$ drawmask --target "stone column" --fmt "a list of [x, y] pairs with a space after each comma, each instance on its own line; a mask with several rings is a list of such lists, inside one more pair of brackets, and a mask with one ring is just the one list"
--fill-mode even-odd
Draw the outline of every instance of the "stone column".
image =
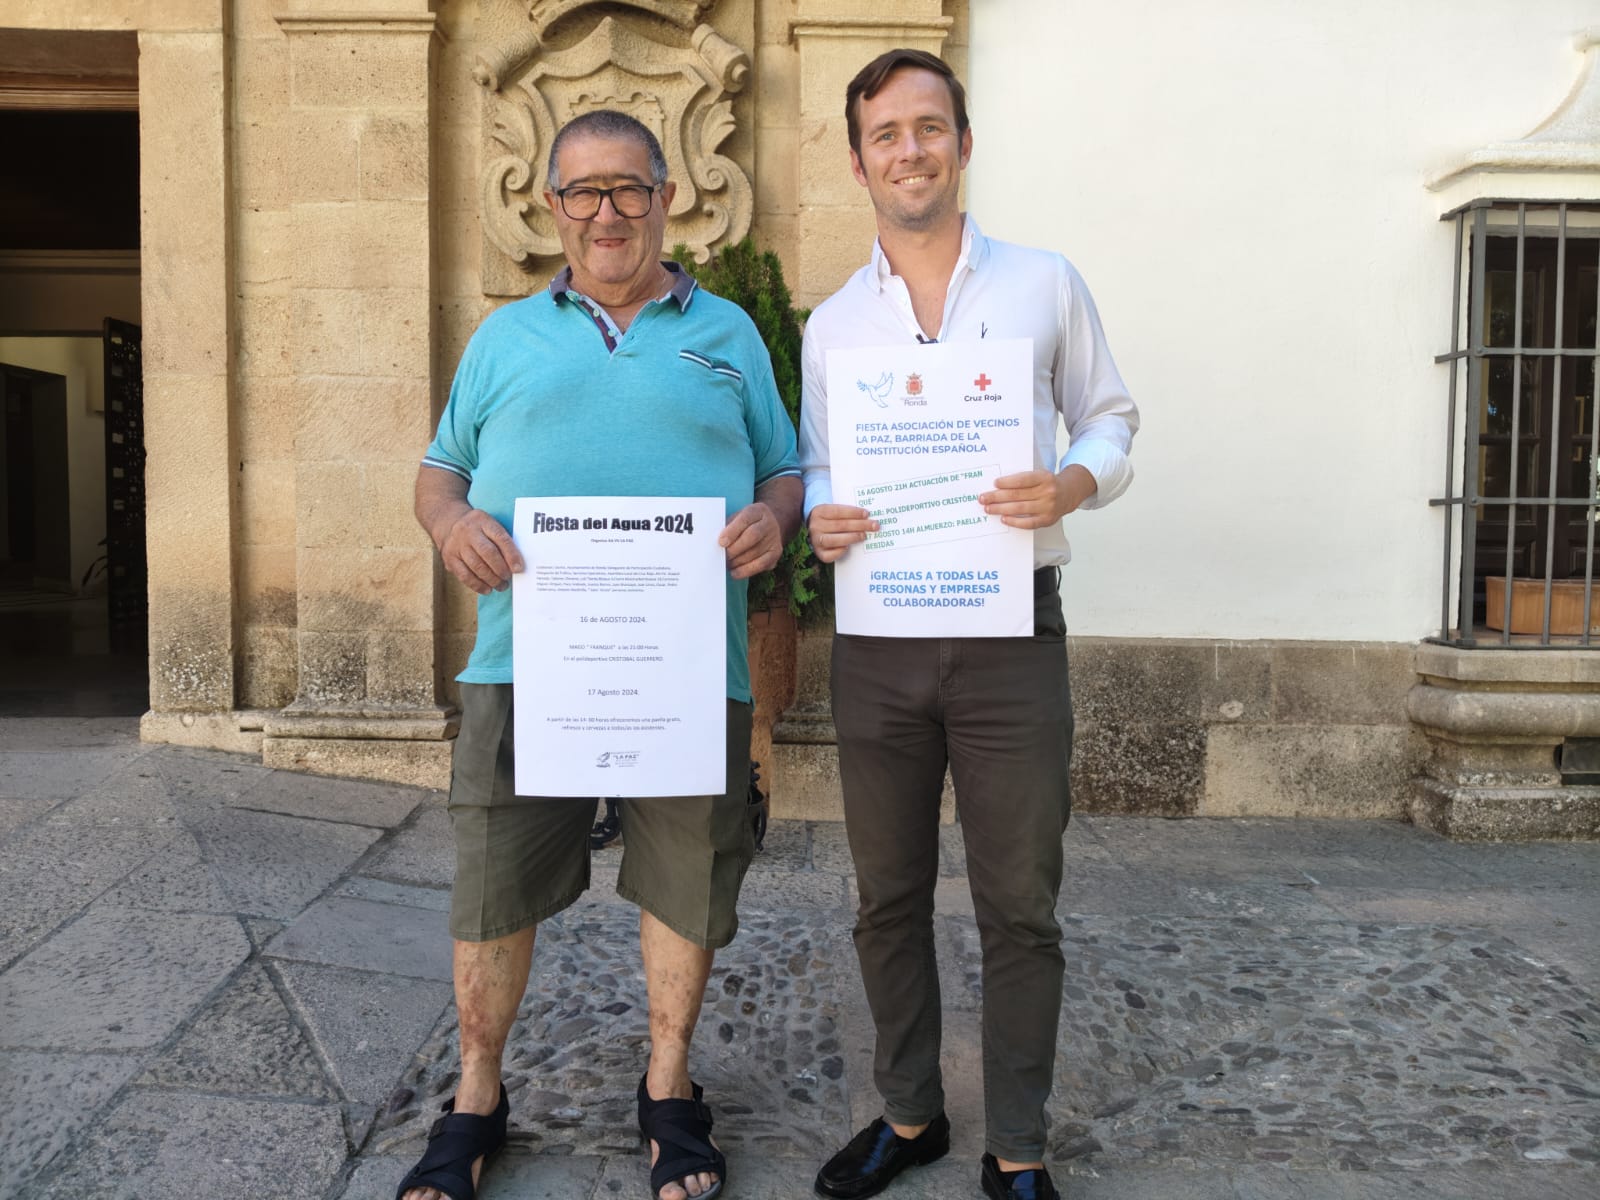
[[883, 51], [903, 46], [940, 55], [955, 19], [944, 15], [941, 0], [883, 0], [871, 6], [872, 16], [861, 16], [863, 6], [853, 0], [798, 0], [790, 33], [799, 48], [799, 145], [797, 271], [794, 291], [796, 307], [813, 307], [829, 296], [867, 259], [876, 231], [869, 202], [848, 169], [848, 141], [843, 110], [846, 85], [860, 68]]
[[290, 286], [293, 390], [296, 415], [295, 490], [298, 679], [296, 700], [265, 723], [263, 761], [271, 765], [443, 786], [447, 781], [453, 713], [437, 703], [436, 627], [438, 588], [432, 547], [412, 518], [412, 486], [419, 458], [430, 436], [434, 346], [429, 86], [439, 36], [430, 0], [393, 0], [381, 8], [341, 0], [299, 0], [298, 11], [277, 18], [289, 41], [291, 126], [290, 208], [296, 246]]
[[224, 7], [220, 1], [194, 6], [193, 20], [174, 30], [140, 31], [141, 241], [148, 565], [150, 582], [150, 711], [140, 728], [152, 740], [228, 745], [238, 736], [235, 716], [233, 531], [229, 380], [232, 330], [228, 153], [230, 110], [225, 64]]

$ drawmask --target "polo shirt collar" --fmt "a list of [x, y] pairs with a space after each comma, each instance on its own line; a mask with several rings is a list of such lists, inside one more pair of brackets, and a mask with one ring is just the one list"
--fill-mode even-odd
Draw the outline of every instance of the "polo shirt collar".
[[[672, 285], [667, 295], [678, 303], [681, 311], [687, 311], [698, 282], [676, 262], [664, 261], [661, 265], [672, 275]], [[576, 294], [571, 286], [572, 272], [570, 266], [565, 266], [548, 284], [548, 291], [554, 301], [558, 303], [566, 299], [569, 292]]]
[[[988, 253], [987, 239], [982, 233], [971, 213], [964, 215], [961, 251], [952, 274], [952, 279], [966, 269], [978, 269], [986, 258]], [[871, 260], [872, 269], [869, 278], [875, 289], [881, 293], [895, 274], [879, 242], [875, 238]]]

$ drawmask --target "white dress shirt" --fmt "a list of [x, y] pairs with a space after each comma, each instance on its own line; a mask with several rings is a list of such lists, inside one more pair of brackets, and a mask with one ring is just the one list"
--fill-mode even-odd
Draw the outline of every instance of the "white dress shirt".
[[[965, 219], [961, 251], [947, 289], [938, 341], [973, 341], [985, 338], [1029, 338], [1033, 341], [1034, 369], [1033, 437], [1035, 468], [1057, 471], [1074, 462], [1090, 471], [1098, 486], [1083, 508], [1107, 505], [1126, 489], [1134, 475], [1127, 455], [1140, 420], [1109, 351], [1092, 298], [1077, 271], [1061, 254], [988, 239], [969, 214]], [[804, 331], [802, 404], [799, 444], [807, 516], [817, 504], [832, 503], [825, 356], [830, 349], [890, 345], [910, 341], [932, 341], [919, 326], [905, 282], [894, 273], [876, 241], [871, 260], [811, 314]], [[1034, 567], [1066, 564], [1071, 550], [1060, 522], [1035, 531]], [[1056, 463], [1056, 421], [1059, 412], [1071, 441], [1065, 455]]]

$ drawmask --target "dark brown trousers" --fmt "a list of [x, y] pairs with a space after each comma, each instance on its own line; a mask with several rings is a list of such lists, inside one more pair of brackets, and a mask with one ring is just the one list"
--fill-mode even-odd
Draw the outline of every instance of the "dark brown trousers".
[[982, 954], [982, 1045], [988, 1152], [1017, 1162], [1043, 1158], [1047, 1133], [1046, 1104], [1052, 1081], [1064, 961], [1054, 909], [1062, 878], [1064, 833], [1070, 812], [1068, 772], [1072, 729], [1064, 624], [1054, 567], [1036, 573], [1034, 638], [910, 639], [838, 635], [833, 647], [832, 690], [849, 843], [855, 862], [860, 900], [854, 938], [876, 1030], [875, 1080], [890, 1121], [923, 1124], [942, 1111], [944, 1100], [940, 1068], [941, 1006], [932, 917], [939, 866], [938, 818], [946, 763], [953, 779]]

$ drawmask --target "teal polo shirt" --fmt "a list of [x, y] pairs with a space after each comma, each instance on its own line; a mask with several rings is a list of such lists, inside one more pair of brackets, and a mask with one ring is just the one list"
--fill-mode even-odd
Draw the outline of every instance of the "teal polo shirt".
[[[778, 396], [767, 351], [753, 324], [739, 307], [698, 287], [676, 264], [664, 264], [675, 274], [671, 292], [643, 307], [620, 336], [599, 307], [570, 289], [570, 271], [564, 270], [546, 290], [502, 307], [482, 322], [465, 350], [434, 440], [423, 457], [424, 465], [454, 472], [470, 482], [467, 501], [511, 530], [516, 498], [546, 496], [722, 496], [728, 518], [752, 502], [756, 487], [779, 475], [798, 475], [794, 430]], [[460, 682], [495, 683], [513, 681], [510, 589], [479, 597], [476, 643]], [[726, 680], [729, 698], [750, 701], [746, 635], [747, 581], [727, 578]]]

